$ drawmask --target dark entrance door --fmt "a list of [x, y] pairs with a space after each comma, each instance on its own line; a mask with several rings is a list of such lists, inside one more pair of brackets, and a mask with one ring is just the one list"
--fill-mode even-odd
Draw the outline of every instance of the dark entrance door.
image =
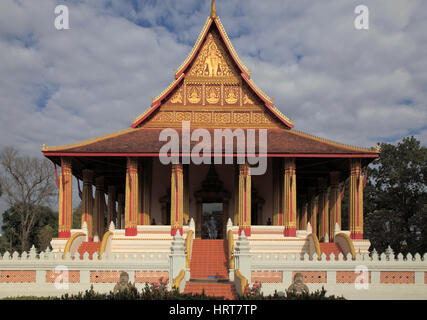
[[223, 239], [223, 203], [215, 202], [209, 203], [202, 203], [202, 239]]

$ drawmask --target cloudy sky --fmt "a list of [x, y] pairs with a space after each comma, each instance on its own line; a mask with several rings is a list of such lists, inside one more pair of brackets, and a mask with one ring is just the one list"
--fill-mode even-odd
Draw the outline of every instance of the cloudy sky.
[[[122, 1], [108, 1], [0, 0], [0, 146], [13, 145], [30, 154], [39, 155], [42, 144], [53, 145], [70, 143], [127, 128], [132, 121], [150, 105], [152, 96], [157, 96], [172, 80], [174, 71], [186, 58], [198, 36], [210, 11], [210, 0]], [[296, 129], [342, 142], [362, 146], [372, 146], [381, 141], [394, 142], [408, 135], [415, 135], [427, 145], [427, 2], [414, 0], [351, 1], [217, 0], [217, 11], [241, 59], [252, 72], [252, 78], [266, 93], [274, 98], [277, 107], [294, 122]], [[57, 30], [54, 25], [55, 6], [63, 3], [69, 8], [70, 30]], [[355, 7], [364, 3], [369, 9], [369, 30], [358, 30], [354, 27]]]
[[[0, 146], [13, 145], [26, 154], [41, 156], [42, 143], [51, 146], [79, 141], [127, 128], [133, 119], [150, 106], [152, 96], [157, 96], [173, 80], [173, 70], [183, 62], [193, 46], [210, 12], [210, 0], [128, 0], [68, 0], [0, 0]], [[270, 96], [274, 97], [276, 105], [287, 117], [293, 118], [296, 129], [349, 144], [370, 147], [381, 141], [393, 143], [408, 135], [414, 135], [427, 145], [427, 1], [417, 0], [335, 0], [331, 1], [301, 0], [217, 0], [217, 12], [235, 48], [244, 64], [252, 70], [252, 80]], [[355, 7], [361, 3], [369, 7], [369, 30], [358, 30], [354, 27]], [[69, 10], [70, 30], [56, 30], [54, 23], [57, 4], [66, 4]]]

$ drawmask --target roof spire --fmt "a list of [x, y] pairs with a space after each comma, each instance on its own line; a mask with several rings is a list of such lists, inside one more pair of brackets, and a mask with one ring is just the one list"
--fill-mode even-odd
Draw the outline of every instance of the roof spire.
[[211, 10], [210, 17], [214, 19], [217, 17], [216, 12], [215, 0], [212, 0], [211, 6]]

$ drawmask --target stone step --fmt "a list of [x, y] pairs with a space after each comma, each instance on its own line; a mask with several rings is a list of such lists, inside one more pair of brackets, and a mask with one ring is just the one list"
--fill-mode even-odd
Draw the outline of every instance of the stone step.
[[206, 279], [210, 276], [215, 276], [219, 279], [228, 279], [227, 249], [227, 244], [225, 240], [196, 239], [193, 241], [192, 254], [190, 263], [191, 279]]

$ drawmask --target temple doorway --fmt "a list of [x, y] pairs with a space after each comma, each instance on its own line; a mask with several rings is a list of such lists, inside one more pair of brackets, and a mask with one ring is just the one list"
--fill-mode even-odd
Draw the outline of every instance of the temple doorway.
[[[196, 238], [209, 239], [224, 239], [224, 237], [227, 220], [229, 216], [228, 208], [231, 195], [228, 191], [224, 189], [223, 184], [218, 175], [213, 164], [211, 164], [206, 177], [202, 182], [201, 187], [195, 194], [197, 210], [195, 221], [196, 225]], [[209, 233], [210, 226], [214, 226], [216, 233]]]
[[224, 239], [223, 230], [223, 203], [214, 202], [212, 203], [203, 203], [202, 206], [202, 236], [201, 234], [202, 239]]

